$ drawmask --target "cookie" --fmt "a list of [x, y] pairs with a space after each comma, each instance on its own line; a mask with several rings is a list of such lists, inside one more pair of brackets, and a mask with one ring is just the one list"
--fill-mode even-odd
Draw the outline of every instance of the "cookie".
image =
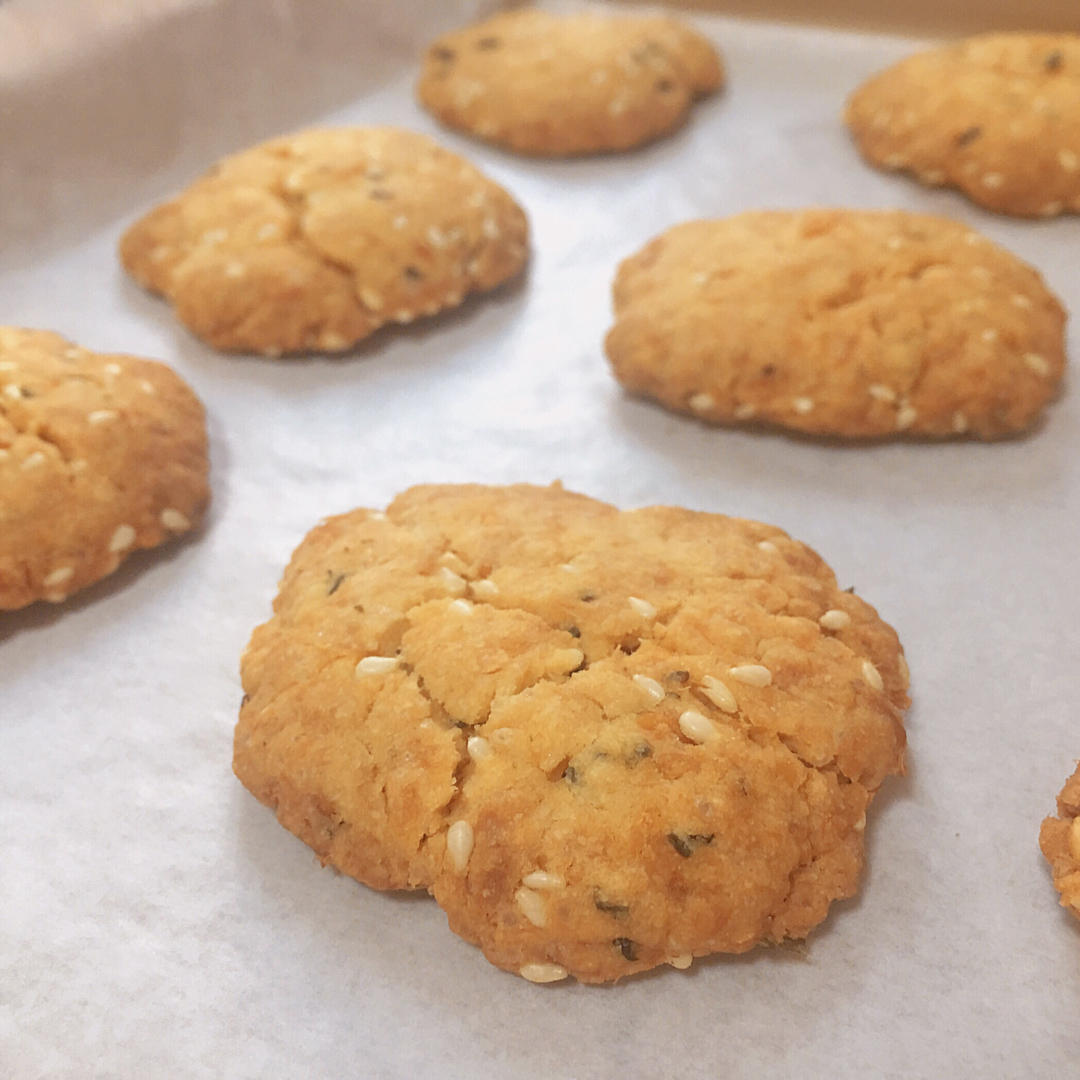
[[1057, 800], [1058, 817], [1048, 817], [1043, 821], [1040, 832], [1040, 847], [1052, 869], [1054, 884], [1061, 895], [1061, 905], [1080, 919], [1080, 764], [1073, 775], [1068, 779]]
[[562, 156], [624, 150], [649, 142], [682, 126], [695, 99], [718, 88], [725, 78], [719, 55], [707, 39], [678, 20], [660, 17], [614, 17], [596, 14], [558, 15], [527, 9], [502, 14], [438, 39], [427, 49], [417, 90], [421, 103], [444, 124], [525, 155]]
[[166, 365], [135, 357], [90, 352], [50, 332], [0, 326], [0, 610], [18, 609], [40, 599], [56, 603], [113, 572], [134, 551], [158, 546], [198, 526], [209, 498], [207, 440], [202, 405], [187, 385]]
[[863, 156], [874, 166], [910, 173], [927, 185], [956, 187], [975, 202], [991, 210], [1012, 215], [1048, 217], [1080, 210], [1080, 34], [986, 34], [911, 56], [868, 81], [849, 98], [845, 119]]
[[863, 439], [895, 436], [1000, 438], [1029, 428], [1055, 393], [1063, 372], [1065, 312], [1034, 270], [963, 225], [943, 219], [901, 212], [811, 210], [744, 213], [724, 220], [690, 222], [670, 229], [620, 266], [614, 285], [615, 322], [606, 339], [607, 353], [617, 378], [631, 391], [656, 399], [667, 407], [716, 424], [760, 423], [811, 434]]
[[903, 769], [907, 669], [895, 633], [808, 548], [770, 525], [660, 505], [630, 512], [554, 487], [414, 487], [381, 512], [360, 510], [327, 520], [306, 536], [285, 573], [271, 620], [255, 631], [241, 665], [245, 695], [235, 735], [234, 772], [321, 860], [377, 889], [428, 889], [445, 910], [452, 930], [481, 947], [491, 963], [532, 980], [609, 981], [665, 963], [687, 968], [693, 957], [807, 936], [834, 901], [857, 891], [867, 807], [884, 778]]
[[270, 141], [225, 159], [176, 198], [150, 212], [127, 231], [119, 245], [122, 262], [139, 284], [170, 299], [181, 322], [216, 349], [276, 355], [309, 351], [346, 351], [387, 323], [405, 323], [457, 306], [471, 293], [491, 290], [521, 272], [527, 257], [528, 229], [525, 214], [508, 193], [464, 160], [424, 136], [393, 128], [311, 130]]

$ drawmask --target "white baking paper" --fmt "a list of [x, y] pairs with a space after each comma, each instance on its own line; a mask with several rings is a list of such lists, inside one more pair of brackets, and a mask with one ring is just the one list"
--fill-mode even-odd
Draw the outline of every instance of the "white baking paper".
[[[615, 264], [670, 223], [753, 208], [832, 204], [934, 211], [967, 221], [1038, 266], [1068, 306], [1080, 304], [1080, 220], [1012, 221], [863, 166], [838, 119], [844, 95], [863, 78], [919, 43], [695, 16], [725, 52], [731, 86], [699, 106], [683, 132], [638, 153], [576, 161], [521, 160], [441, 130], [412, 101], [416, 50], [433, 31], [475, 13], [475, 4], [322, 5], [324, 18], [342, 20], [286, 48], [231, 16], [216, 23], [203, 3], [168, 34], [128, 27], [121, 52], [126, 70], [160, 74], [161, 85], [117, 81], [107, 64], [78, 59], [83, 97], [71, 97], [70, 66], [2, 84], [0, 188], [23, 208], [0, 219], [0, 322], [56, 329], [88, 347], [162, 357], [189, 379], [209, 407], [215, 503], [205, 531], [188, 542], [135, 558], [109, 580], [64, 604], [0, 616], [0, 1075], [11, 1077], [492, 1077], [971, 1078], [1075, 1076], [1080, 1065], [1080, 926], [1060, 909], [1037, 844], [1039, 824], [1080, 753], [1077, 535], [1080, 530], [1080, 404], [1072, 385], [1035, 434], [1000, 444], [837, 446], [775, 434], [714, 430], [627, 397], [609, 375], [601, 349]], [[324, 868], [230, 774], [231, 736], [240, 696], [238, 660], [252, 628], [267, 617], [281, 570], [305, 531], [326, 514], [385, 502], [420, 481], [550, 481], [627, 506], [668, 502], [775, 522], [812, 545], [900, 631], [913, 673], [909, 776], [886, 783], [868, 825], [869, 865], [860, 897], [838, 905], [807, 945], [710, 960], [601, 988], [532, 985], [497, 970], [451, 932], [429, 898], [378, 894]], [[435, 135], [510, 188], [530, 212], [536, 248], [527, 279], [444, 317], [383, 333], [346, 358], [279, 361], [216, 355], [122, 275], [113, 252], [123, 225], [225, 151], [287, 127], [314, 123], [397, 124]], [[292, 65], [280, 82], [252, 61], [262, 54]], [[347, 37], [353, 67], [322, 52]]]

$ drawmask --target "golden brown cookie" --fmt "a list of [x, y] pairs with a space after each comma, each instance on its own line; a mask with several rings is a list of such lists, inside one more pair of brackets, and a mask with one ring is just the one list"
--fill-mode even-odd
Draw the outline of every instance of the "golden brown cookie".
[[695, 99], [721, 86], [724, 72], [717, 52], [708, 40], [679, 21], [668, 18], [586, 14], [558, 15], [531, 9], [503, 13], [438, 39], [427, 50], [418, 86], [419, 99], [442, 123], [526, 155], [561, 156], [629, 149], [670, 132], [683, 124]]
[[403, 323], [459, 305], [470, 293], [490, 290], [519, 273], [527, 259], [527, 218], [508, 193], [462, 159], [422, 135], [386, 127], [308, 131], [270, 141], [223, 160], [181, 194], [135, 223], [121, 240], [120, 253], [125, 267], [143, 286], [170, 299], [182, 323], [216, 348], [275, 356], [305, 351], [338, 352], [348, 349], [386, 323]]
[[724, 220], [688, 222], [668, 230], [620, 266], [614, 286], [615, 324], [606, 338], [607, 353], [617, 378], [630, 390], [715, 424], [761, 423], [813, 434], [853, 438], [973, 436], [989, 440], [1029, 428], [1056, 391], [1064, 369], [1064, 311], [1035, 270], [964, 226], [944, 219], [901, 212], [811, 210], [744, 213]]
[[866, 808], [885, 777], [903, 769], [907, 669], [895, 634], [862, 599], [840, 588], [817, 554], [770, 525], [664, 506], [625, 512], [567, 490], [522, 486], [419, 486], [398, 497], [384, 513], [359, 510], [321, 523], [299, 546], [284, 576], [272, 619], [256, 630], [241, 664], [245, 694], [235, 737], [235, 773], [322, 860], [378, 889], [428, 889], [446, 911], [452, 930], [480, 946], [492, 963], [535, 981], [608, 981], [667, 962], [682, 969], [696, 956], [804, 936], [825, 917], [831, 901], [854, 894], [862, 862]]
[[1014, 33], [983, 35], [913, 55], [868, 81], [850, 97], [845, 117], [861, 153], [871, 164], [912, 174], [927, 185], [957, 187], [977, 203], [992, 210], [1013, 215], [1050, 217], [1080, 210], [1080, 34], [1038, 34]]
[[1068, 779], [1057, 800], [1058, 817], [1048, 817], [1043, 821], [1040, 832], [1040, 847], [1052, 869], [1054, 884], [1061, 895], [1061, 904], [1075, 916], [1080, 919], [1080, 764], [1073, 775]]
[[202, 517], [209, 498], [207, 444], [203, 407], [189, 388], [174, 372], [162, 364], [130, 356], [93, 353], [49, 332], [0, 327], [0, 610], [20, 608], [40, 599], [57, 602], [111, 573], [134, 550], [154, 547], [196, 527]]

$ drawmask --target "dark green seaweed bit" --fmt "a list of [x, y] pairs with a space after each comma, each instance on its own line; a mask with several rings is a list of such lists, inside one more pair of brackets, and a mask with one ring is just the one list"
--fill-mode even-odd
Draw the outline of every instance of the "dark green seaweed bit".
[[1047, 72], [1057, 72], [1062, 68], [1064, 61], [1064, 56], [1061, 50], [1055, 50], [1046, 56], [1043, 66]]
[[486, 36], [479, 39], [475, 44], [478, 49], [486, 51], [496, 49], [500, 46], [501, 42], [499, 38], [494, 36]]
[[677, 685], [686, 685], [690, 679], [690, 675], [689, 671], [683, 670], [674, 670], [665, 675], [665, 681], [673, 683]]
[[456, 54], [454, 50], [445, 46], [435, 46], [431, 51], [432, 55], [437, 59], [444, 62], [455, 60]]
[[651, 757], [653, 753], [653, 749], [652, 745], [645, 741], [641, 741], [634, 746], [628, 753], [626, 757], [627, 764], [631, 766], [638, 764], [642, 760]]
[[637, 960], [638, 956], [638, 944], [631, 939], [624, 937], [613, 938], [612, 944], [614, 948], [618, 949], [626, 960], [632, 962]]
[[954, 142], [955, 146], [960, 147], [966, 146], [978, 139], [983, 133], [981, 126], [976, 125], [968, 128], [961, 132], [955, 137]]
[[343, 573], [335, 575], [332, 570], [327, 572], [329, 580], [327, 591], [327, 596], [333, 595], [340, 586], [347, 575]]
[[568, 764], [563, 774], [563, 778], [571, 785], [576, 785], [580, 779], [580, 771], [572, 764]]
[[679, 855], [688, 859], [699, 847], [712, 844], [716, 834], [681, 834], [672, 832], [667, 834], [667, 839]]
[[598, 890], [594, 892], [594, 905], [599, 911], [617, 918], [625, 917], [629, 912], [629, 906], [627, 905], [605, 899]]

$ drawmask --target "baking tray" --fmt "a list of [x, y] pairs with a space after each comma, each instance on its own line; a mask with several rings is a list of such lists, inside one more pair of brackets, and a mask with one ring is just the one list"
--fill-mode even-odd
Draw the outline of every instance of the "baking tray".
[[[1075, 711], [1079, 595], [1073, 542], [1080, 526], [1080, 406], [1071, 387], [1030, 437], [993, 445], [900, 443], [845, 448], [776, 434], [713, 430], [622, 394], [601, 355], [614, 265], [662, 228], [686, 218], [810, 204], [919, 209], [962, 219], [1038, 266], [1069, 307], [1080, 304], [1080, 219], [1026, 223], [986, 214], [953, 193], [926, 190], [863, 166], [838, 119], [845, 93], [922, 41], [694, 14], [724, 52], [731, 83], [672, 138], [630, 155], [571, 161], [524, 161], [440, 130], [412, 101], [415, 54], [430, 34], [474, 15], [480, 4], [185, 2], [95, 35], [75, 22], [52, 43], [28, 33], [35, 14], [18, 2], [0, 10], [0, 322], [53, 328], [90, 347], [162, 357], [192, 382], [209, 407], [215, 498], [201, 536], [143, 557], [58, 609], [43, 605], [0, 619], [0, 812], [5, 838], [0, 875], [0, 1074], [15, 1078], [286, 1076], [453, 1077], [1064, 1077], [1080, 1062], [1080, 927], [1059, 908], [1035, 838], [1080, 748]], [[757, 951], [601, 987], [532, 985], [490, 967], [427, 898], [375, 893], [326, 869], [231, 777], [231, 735], [239, 701], [238, 660], [252, 628], [267, 617], [281, 570], [302, 534], [325, 514], [384, 503], [417, 481], [550, 481], [628, 506], [666, 502], [774, 521], [812, 545], [899, 630], [913, 671], [909, 776], [886, 783], [869, 821], [868, 869], [859, 898], [837, 905], [806, 946]], [[200, 345], [119, 271], [113, 249], [125, 223], [229, 149], [307, 123], [394, 123], [433, 134], [508, 186], [530, 211], [536, 248], [527, 279], [444, 317], [383, 333], [346, 358], [275, 361], [218, 355]]]

